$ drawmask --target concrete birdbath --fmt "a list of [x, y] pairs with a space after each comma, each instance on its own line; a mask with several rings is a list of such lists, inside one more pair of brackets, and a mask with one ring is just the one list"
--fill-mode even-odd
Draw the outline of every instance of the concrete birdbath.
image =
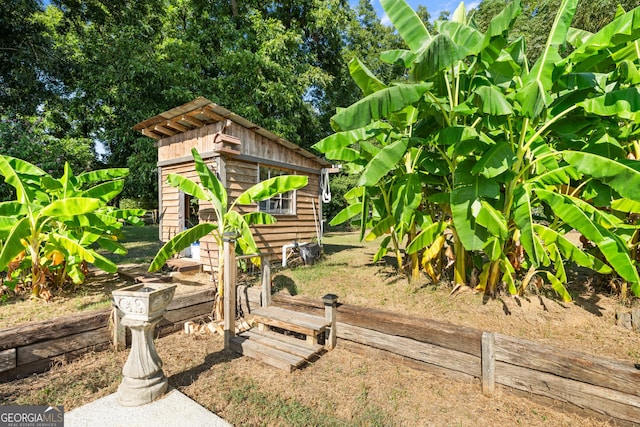
[[124, 314], [122, 325], [127, 326], [131, 329], [132, 337], [131, 350], [123, 369], [123, 380], [118, 389], [118, 402], [123, 406], [139, 406], [154, 401], [164, 394], [168, 386], [168, 381], [162, 370], [162, 362], [156, 351], [153, 337], [156, 324], [161, 320], [166, 308], [173, 298], [175, 292], [176, 284], [145, 283], [129, 286], [112, 292], [115, 304]]

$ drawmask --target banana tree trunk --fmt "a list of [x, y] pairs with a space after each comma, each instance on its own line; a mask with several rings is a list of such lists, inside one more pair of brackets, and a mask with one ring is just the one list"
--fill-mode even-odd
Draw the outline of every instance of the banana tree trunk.
[[455, 262], [454, 260], [454, 281], [456, 285], [466, 285], [466, 251], [455, 229], [453, 229]]

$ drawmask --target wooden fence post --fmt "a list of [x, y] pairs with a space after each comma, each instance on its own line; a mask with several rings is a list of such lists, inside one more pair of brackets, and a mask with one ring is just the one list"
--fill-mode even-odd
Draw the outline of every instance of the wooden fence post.
[[325, 338], [325, 347], [327, 350], [331, 350], [336, 347], [337, 341], [337, 336], [336, 327], [337, 323], [336, 316], [336, 310], [337, 306], [338, 296], [333, 294], [328, 294], [323, 297], [323, 301], [325, 309], [325, 319], [330, 322], [330, 327], [329, 336]]
[[235, 244], [236, 234], [231, 232], [225, 232], [223, 236], [224, 268], [223, 281], [224, 279], [223, 300], [224, 328], [224, 349], [230, 349], [230, 339], [235, 336], [236, 300], [236, 273]]
[[261, 307], [265, 308], [271, 305], [271, 275], [270, 262], [269, 255], [266, 254], [261, 256], [261, 270], [262, 290]]
[[482, 379], [482, 391], [483, 395], [490, 397], [495, 393], [495, 337], [493, 333], [487, 332], [483, 332], [481, 349]]

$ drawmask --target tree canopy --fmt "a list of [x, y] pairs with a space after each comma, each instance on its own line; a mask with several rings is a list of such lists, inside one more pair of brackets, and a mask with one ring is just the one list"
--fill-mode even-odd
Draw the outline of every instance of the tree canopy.
[[[403, 42], [393, 28], [382, 24], [369, 0], [359, 0], [358, 4], [344, 0], [287, 0], [268, 2], [253, 0], [152, 0], [141, 2], [125, 0], [52, 0], [16, 0], [0, 3], [0, 151], [14, 156], [34, 156], [28, 159], [56, 176], [62, 174], [61, 166], [67, 159], [76, 170], [85, 170], [99, 164], [132, 169], [122, 196], [157, 200], [156, 152], [152, 142], [131, 130], [133, 124], [202, 95], [306, 148], [330, 133], [329, 119], [339, 107], [346, 107], [360, 98], [361, 91], [349, 76], [349, 61], [356, 56], [384, 81], [406, 80], [405, 68], [380, 61], [380, 52], [401, 48]], [[557, 0], [525, 0], [522, 18], [515, 25], [515, 34], [526, 34], [531, 50], [538, 45], [536, 34], [546, 35]], [[575, 20], [589, 30], [609, 21], [616, 9], [612, 0], [580, 2]], [[504, 0], [483, 0], [475, 16], [480, 28], [505, 4]], [[417, 12], [432, 32], [428, 10], [422, 6]], [[95, 151], [102, 148], [106, 151], [102, 156]]]

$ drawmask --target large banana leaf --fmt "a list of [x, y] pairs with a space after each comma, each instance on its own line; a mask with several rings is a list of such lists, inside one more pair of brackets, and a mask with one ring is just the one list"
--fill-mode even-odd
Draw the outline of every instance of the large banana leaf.
[[340, 211], [329, 223], [329, 224], [333, 226], [341, 224], [362, 213], [363, 211], [363, 204], [360, 202], [349, 205]]
[[459, 51], [458, 57], [463, 58], [472, 55], [476, 55], [479, 53], [483, 46], [484, 37], [482, 33], [466, 24], [453, 21], [438, 21], [436, 22], [439, 33], [447, 35], [456, 45]]
[[473, 175], [470, 173], [473, 163], [471, 159], [459, 164], [454, 173], [454, 189], [451, 194], [451, 211], [456, 231], [462, 243], [467, 250], [481, 250], [486, 242], [491, 233], [479, 224], [476, 223], [476, 215], [481, 205], [481, 199], [494, 199], [499, 197], [500, 191], [500, 186], [495, 180], [491, 180], [479, 175]]
[[391, 228], [395, 225], [396, 222], [393, 216], [389, 216], [379, 221], [379, 222], [371, 229], [369, 233], [365, 238], [366, 241], [372, 241], [379, 237], [383, 235], [391, 232]]
[[3, 271], [11, 261], [25, 249], [23, 244], [21, 241], [29, 236], [31, 231], [29, 217], [24, 217], [14, 225], [0, 250], [0, 271]]
[[77, 257], [82, 260], [91, 263], [95, 262], [95, 258], [91, 251], [88, 250], [76, 241], [58, 233], [53, 233], [50, 237], [50, 241], [55, 245], [64, 248], [65, 252], [70, 256]]
[[[220, 215], [224, 215], [227, 209], [227, 193], [224, 186], [202, 159], [196, 148], [191, 149], [195, 164], [195, 168], [202, 184], [210, 193], [211, 197], [205, 200], [210, 200], [214, 205], [215, 209]], [[202, 200], [200, 197], [196, 196], [197, 197]]]
[[110, 201], [119, 194], [121, 193], [124, 187], [124, 179], [118, 179], [111, 181], [105, 182], [95, 186], [89, 189], [83, 193], [83, 197], [96, 198], [100, 200], [105, 203]]
[[480, 202], [481, 206], [476, 216], [476, 222], [484, 227], [492, 234], [498, 237], [500, 243], [504, 242], [508, 236], [508, 226], [503, 214], [492, 206], [487, 201], [483, 200]]
[[217, 224], [213, 223], [200, 223], [191, 228], [183, 231], [176, 235], [164, 245], [158, 252], [152, 261], [149, 270], [151, 272], [159, 270], [166, 262], [170, 258], [175, 254], [185, 249], [195, 242], [218, 228]]
[[624, 164], [619, 161], [594, 154], [576, 151], [567, 151], [563, 153], [563, 158], [577, 170], [600, 180], [624, 197], [628, 199], [640, 202], [640, 173], [639, 171]]
[[252, 225], [271, 225], [276, 223], [277, 219], [272, 215], [265, 212], [250, 212], [242, 215], [247, 224]]
[[350, 145], [352, 145], [362, 141], [370, 140], [380, 133], [391, 130], [391, 126], [387, 123], [379, 121], [375, 121], [365, 127], [342, 132], [337, 132], [324, 138], [311, 147], [325, 154], [343, 150]]
[[557, 216], [572, 227], [579, 231], [588, 239], [596, 244], [614, 270], [623, 278], [633, 284], [633, 288], [639, 291], [638, 286], [640, 279], [634, 264], [629, 255], [628, 248], [615, 234], [599, 224], [600, 221], [592, 219], [584, 205], [580, 204], [578, 200], [569, 196], [539, 189], [535, 191], [539, 198], [547, 202]]
[[389, 19], [409, 48], [413, 51], [417, 51], [427, 42], [432, 38], [424, 24], [412, 8], [403, 0], [379, 0]]
[[19, 174], [8, 161], [13, 158], [6, 156], [0, 155], [0, 174], [4, 177], [4, 181], [8, 184], [15, 188], [17, 201], [21, 203], [28, 203], [31, 201], [27, 191]]
[[424, 84], [400, 84], [380, 90], [362, 99], [348, 107], [341, 110], [331, 118], [332, 127], [337, 131], [341, 130], [343, 131], [356, 129], [364, 127], [368, 125], [373, 121], [388, 118], [391, 113], [397, 112], [419, 101], [431, 85], [422, 83]]
[[453, 40], [448, 36], [444, 34], [438, 34], [429, 41], [421, 50], [417, 52], [411, 71], [411, 75], [415, 81], [423, 81], [434, 75], [440, 71], [449, 68], [457, 61], [463, 58], [465, 50], [459, 48]]
[[349, 63], [349, 71], [351, 76], [359, 87], [363, 92], [365, 96], [387, 87], [384, 83], [377, 78], [356, 56]]
[[611, 274], [613, 271], [610, 266], [605, 264], [597, 258], [575, 246], [571, 241], [556, 231], [541, 224], [534, 224], [533, 228], [546, 245], [555, 244], [562, 255], [565, 259], [570, 260], [583, 267], [591, 269], [602, 274]]
[[471, 173], [475, 175], [479, 174], [489, 179], [497, 176], [508, 170], [515, 161], [516, 157], [509, 143], [505, 141], [500, 141], [488, 150], [478, 161], [471, 170]]
[[90, 249], [89, 250], [92, 254], [94, 258], [92, 264], [96, 267], [106, 272], [112, 273], [116, 273], [118, 270], [118, 266], [109, 259], [94, 251]]
[[535, 238], [533, 231], [535, 226], [533, 218], [533, 205], [528, 188], [524, 186], [519, 186], [514, 192], [514, 204], [513, 219], [520, 233], [520, 242], [525, 251], [536, 266], [540, 265], [543, 249]]
[[385, 51], [380, 54], [380, 60], [389, 64], [395, 65], [398, 62], [400, 62], [404, 68], [410, 69], [415, 59], [416, 55], [415, 53], [409, 50], [401, 49], [396, 49], [392, 50]]
[[484, 38], [483, 47], [488, 47], [491, 43], [491, 41], [494, 37], [501, 36], [510, 29], [514, 21], [521, 13], [521, 0], [515, 0], [508, 3], [506, 7], [499, 13], [491, 19]]
[[167, 182], [171, 185], [177, 188], [185, 193], [190, 195], [200, 200], [204, 200], [213, 202], [214, 197], [213, 194], [207, 192], [199, 185], [190, 179], [178, 174], [169, 174], [167, 177]]
[[261, 182], [253, 186], [246, 190], [236, 199], [236, 203], [241, 204], [248, 204], [268, 199], [276, 195], [305, 187], [308, 183], [308, 177], [300, 175], [284, 175], [271, 178]]
[[[596, 33], [588, 37], [584, 34], [580, 35], [580, 43], [576, 43], [576, 49], [565, 59], [564, 63], [572, 63], [579, 64], [596, 56], [599, 52], [608, 50], [621, 45], [637, 40], [640, 35], [640, 8], [636, 8], [629, 12], [618, 17], [602, 28]], [[574, 32], [572, 40], [576, 41], [576, 35]]]
[[38, 212], [38, 216], [43, 217], [60, 217], [80, 215], [91, 213], [98, 209], [102, 204], [100, 200], [95, 198], [79, 197], [74, 197], [70, 198], [57, 200], [46, 206]]
[[636, 87], [632, 87], [606, 93], [600, 96], [587, 99], [578, 104], [587, 112], [602, 116], [611, 116], [629, 120], [636, 122], [640, 122], [640, 88]]
[[395, 197], [392, 203], [392, 207], [393, 215], [399, 224], [410, 224], [422, 201], [422, 182], [418, 173], [410, 173], [404, 175], [396, 181], [392, 189]]
[[377, 184], [379, 180], [396, 167], [398, 162], [404, 155], [407, 149], [409, 141], [407, 138], [402, 138], [386, 146], [379, 152], [374, 157], [366, 166], [359, 180], [358, 185], [361, 186], [372, 186]]
[[87, 172], [82, 173], [76, 177], [77, 182], [79, 185], [98, 182], [124, 178], [129, 175], [129, 168], [107, 168], [109, 169], [104, 169]]

